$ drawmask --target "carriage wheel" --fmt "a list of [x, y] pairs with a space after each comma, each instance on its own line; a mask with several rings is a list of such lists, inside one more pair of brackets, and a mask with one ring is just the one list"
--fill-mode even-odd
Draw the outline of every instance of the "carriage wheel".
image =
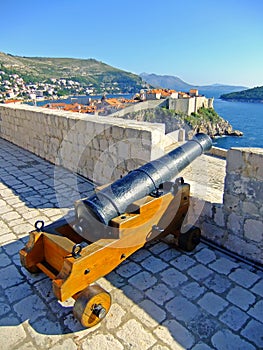
[[98, 285], [94, 283], [94, 285], [89, 286], [79, 294], [75, 302], [73, 309], [73, 313], [75, 318], [80, 321], [83, 326], [87, 328], [93, 327], [101, 321], [105, 317], [109, 310], [111, 305], [111, 295]]
[[196, 247], [200, 242], [201, 235], [201, 231], [200, 228], [193, 226], [189, 229], [189, 230], [184, 233], [180, 233], [179, 236], [178, 241], [178, 245], [181, 249], [189, 252], [195, 249]]

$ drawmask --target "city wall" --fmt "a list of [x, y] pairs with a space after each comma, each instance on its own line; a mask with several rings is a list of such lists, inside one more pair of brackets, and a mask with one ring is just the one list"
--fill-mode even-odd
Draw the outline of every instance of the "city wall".
[[[51, 162], [69, 169], [82, 175], [100, 184], [107, 183], [118, 178], [133, 169], [164, 154], [165, 147], [176, 141], [177, 134], [165, 135], [163, 124], [156, 124], [137, 122], [115, 118], [82, 115], [78, 113], [59, 111], [54, 111], [47, 109], [22, 105], [0, 105], [0, 137], [18, 145]], [[227, 152], [212, 148], [212, 155], [222, 157], [227, 153], [225, 184], [222, 203], [214, 203], [208, 200], [192, 197], [192, 204], [189, 212], [188, 221], [192, 221], [201, 227], [203, 236], [218, 245], [255, 262], [263, 264], [263, 149], [232, 149]]]
[[116, 118], [94, 116], [30, 106], [9, 104], [10, 105], [0, 105], [0, 137], [12, 142], [55, 164], [59, 165], [78, 173], [100, 184], [108, 183], [125, 174], [139, 165], [143, 164], [164, 154], [164, 148], [170, 141], [166, 137], [164, 131], [164, 125], [139, 122], [133, 122]]
[[[222, 203], [215, 203], [198, 198], [192, 198], [192, 206], [189, 214], [188, 221], [193, 222], [200, 227], [205, 237], [212, 242], [242, 257], [258, 263], [263, 264], [263, 148], [232, 148], [227, 152], [223, 199]], [[214, 153], [218, 156], [223, 156], [223, 153], [218, 151]]]

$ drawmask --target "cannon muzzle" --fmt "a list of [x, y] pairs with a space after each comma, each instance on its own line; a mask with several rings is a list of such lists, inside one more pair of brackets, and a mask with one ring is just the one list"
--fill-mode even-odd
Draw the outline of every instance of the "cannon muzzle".
[[121, 215], [131, 203], [152, 193], [157, 193], [161, 184], [174, 178], [187, 166], [194, 160], [203, 153], [209, 150], [212, 146], [212, 142], [209, 136], [200, 132], [194, 138], [163, 156], [144, 165], [139, 168], [132, 171], [122, 178], [114, 182], [110, 185], [100, 190], [86, 199], [78, 202], [76, 205], [76, 216], [78, 220], [84, 219], [88, 224], [90, 216], [96, 219], [104, 225], [108, 225], [110, 220], [117, 216]]

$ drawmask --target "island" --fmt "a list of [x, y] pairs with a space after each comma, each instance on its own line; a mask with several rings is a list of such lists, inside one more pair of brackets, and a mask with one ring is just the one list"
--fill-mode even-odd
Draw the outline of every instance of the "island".
[[234, 92], [226, 94], [221, 95], [220, 98], [223, 100], [231, 101], [246, 102], [263, 103], [263, 86], [259, 87], [257, 87], [241, 91], [237, 92]]

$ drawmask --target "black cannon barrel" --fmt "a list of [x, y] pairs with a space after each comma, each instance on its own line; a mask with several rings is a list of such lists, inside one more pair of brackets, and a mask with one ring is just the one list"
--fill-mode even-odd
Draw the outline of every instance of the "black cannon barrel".
[[125, 212], [127, 207], [133, 202], [146, 196], [158, 189], [161, 184], [172, 179], [195, 159], [203, 153], [211, 148], [212, 142], [209, 136], [199, 132], [194, 138], [163, 156], [142, 166], [137, 169], [132, 171], [122, 178], [119, 179], [110, 185], [104, 188], [83, 201], [81, 205], [76, 205], [76, 213], [78, 218], [84, 218], [90, 214], [104, 224], [108, 225], [110, 220], [119, 215]]

